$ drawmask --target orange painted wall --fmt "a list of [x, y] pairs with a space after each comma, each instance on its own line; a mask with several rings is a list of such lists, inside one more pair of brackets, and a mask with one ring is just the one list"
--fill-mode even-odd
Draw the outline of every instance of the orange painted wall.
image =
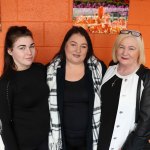
[[[14, 25], [25, 25], [29, 27], [33, 32], [36, 45], [37, 49], [37, 55], [35, 61], [41, 62], [45, 64], [49, 62], [54, 55], [59, 49], [61, 43], [66, 32], [72, 25], [72, 8], [73, 0], [1, 0], [1, 16], [2, 30], [0, 33], [0, 72], [2, 71], [3, 63], [3, 50], [4, 40], [5, 34], [9, 26]], [[135, 29], [141, 31], [143, 35], [145, 41], [146, 61], [147, 59], [146, 65], [150, 68], [150, 0], [130, 0], [128, 27], [130, 29]], [[94, 34], [90, 34], [93, 43], [95, 54], [107, 64], [111, 59], [111, 49], [116, 36], [117, 35]]]

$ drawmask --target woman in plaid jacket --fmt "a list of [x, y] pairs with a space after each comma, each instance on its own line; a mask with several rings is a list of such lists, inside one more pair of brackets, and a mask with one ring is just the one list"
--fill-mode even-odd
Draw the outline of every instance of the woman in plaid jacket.
[[101, 81], [106, 68], [103, 62], [98, 60], [93, 54], [93, 50], [91, 40], [86, 30], [81, 27], [72, 27], [67, 33], [61, 46], [60, 50], [49, 65], [47, 72], [47, 80], [50, 90], [49, 99], [50, 117], [51, 130], [49, 136], [49, 146], [50, 150], [96, 150], [97, 148], [98, 135], [99, 131], [100, 119], [100, 97], [99, 97]]

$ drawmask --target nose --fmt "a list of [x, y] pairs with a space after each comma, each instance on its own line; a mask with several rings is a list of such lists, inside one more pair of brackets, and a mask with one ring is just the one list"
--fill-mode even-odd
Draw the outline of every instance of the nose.
[[81, 51], [81, 47], [79, 46], [77, 46], [76, 52], [80, 53]]
[[28, 47], [27, 50], [27, 54], [31, 55], [32, 53], [31, 49]]
[[128, 50], [126, 49], [123, 50], [123, 55], [127, 55], [128, 54]]

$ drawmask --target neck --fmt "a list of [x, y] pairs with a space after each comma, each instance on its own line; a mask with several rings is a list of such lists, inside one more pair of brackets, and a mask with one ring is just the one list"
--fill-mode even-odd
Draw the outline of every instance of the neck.
[[71, 63], [67, 62], [66, 63], [66, 68], [69, 69], [75, 70], [76, 68], [78, 70], [80, 68], [84, 68], [84, 63], [76, 64]]
[[74, 64], [66, 63], [66, 68], [65, 79], [69, 81], [76, 81], [80, 79], [84, 76], [85, 68], [84, 63], [80, 64]]
[[132, 74], [132, 73], [138, 69], [140, 65], [138, 64], [133, 65], [129, 66], [125, 66], [125, 65], [118, 64], [118, 68], [117, 71], [120, 75], [124, 76]]

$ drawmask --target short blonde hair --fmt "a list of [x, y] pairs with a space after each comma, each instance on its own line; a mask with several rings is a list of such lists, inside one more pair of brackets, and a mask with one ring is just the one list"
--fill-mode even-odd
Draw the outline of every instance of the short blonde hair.
[[119, 46], [121, 41], [126, 38], [129, 37], [130, 37], [134, 38], [137, 42], [139, 50], [139, 57], [138, 62], [139, 64], [143, 64], [144, 66], [145, 62], [145, 55], [144, 42], [142, 36], [137, 37], [129, 33], [130, 34], [119, 34], [116, 39], [112, 49], [112, 58], [115, 63], [119, 61], [118, 60], [116, 56], [116, 50], [117, 50]]

